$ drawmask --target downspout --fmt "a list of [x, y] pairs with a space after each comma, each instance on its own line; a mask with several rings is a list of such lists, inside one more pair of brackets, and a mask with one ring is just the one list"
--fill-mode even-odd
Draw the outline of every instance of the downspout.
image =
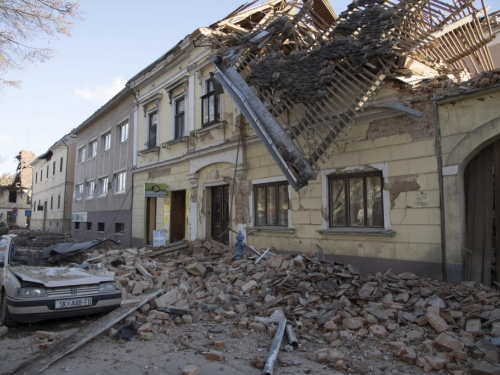
[[66, 233], [65, 232], [65, 226], [66, 214], [65, 207], [66, 209], [66, 204], [67, 182], [68, 165], [69, 157], [69, 147], [67, 143], [65, 141], [62, 137], [62, 141], [66, 147], [67, 150], [66, 155], [65, 180], [64, 178], [64, 191], [63, 212], [63, 217], [62, 230], [62, 234]]
[[435, 115], [436, 120], [435, 123], [435, 135], [436, 147], [437, 159], [438, 175], [440, 195], [440, 211], [441, 233], [441, 249], [442, 271], [442, 275], [443, 281], [447, 282], [446, 253], [446, 236], [444, 198], [443, 164], [442, 158], [441, 135], [440, 127], [440, 123], [437, 100], [437, 94], [434, 94], [433, 98]]

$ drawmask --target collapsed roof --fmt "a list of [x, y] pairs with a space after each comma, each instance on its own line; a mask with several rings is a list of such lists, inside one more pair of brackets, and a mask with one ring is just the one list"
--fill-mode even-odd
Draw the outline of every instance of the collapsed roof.
[[[443, 75], [453, 76], [458, 81], [471, 78], [469, 74], [495, 69], [487, 44], [495, 37], [486, 5], [477, 10], [471, 0], [454, 0], [451, 4], [438, 0], [355, 0], [338, 17], [326, 0], [272, 0], [249, 10], [238, 10], [208, 29], [200, 29], [202, 34], [210, 39], [220, 54], [214, 59], [217, 69], [216, 77], [245, 115], [293, 187], [297, 190], [316, 177], [321, 163], [331, 156], [345, 132], [356, 122], [367, 103], [375, 96], [387, 77], [410, 83]], [[419, 113], [406, 108], [399, 103], [387, 103], [391, 107], [418, 117]]]

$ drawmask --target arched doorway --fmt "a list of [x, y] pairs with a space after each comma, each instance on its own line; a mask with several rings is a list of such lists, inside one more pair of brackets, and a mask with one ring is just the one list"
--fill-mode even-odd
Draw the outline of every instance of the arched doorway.
[[482, 149], [467, 165], [464, 171], [464, 184], [466, 227], [464, 270], [466, 280], [472, 280], [487, 285], [491, 285], [492, 281], [500, 282], [500, 271], [497, 266], [497, 259], [500, 259], [500, 141], [496, 141]]

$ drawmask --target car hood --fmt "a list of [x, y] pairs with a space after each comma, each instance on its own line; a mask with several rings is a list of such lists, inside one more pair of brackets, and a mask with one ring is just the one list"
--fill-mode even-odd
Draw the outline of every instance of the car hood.
[[22, 280], [28, 282], [38, 283], [50, 288], [56, 287], [73, 286], [80, 285], [97, 284], [101, 282], [105, 282], [114, 281], [114, 273], [100, 270], [88, 270], [88, 271], [77, 268], [67, 267], [41, 267], [19, 266], [10, 266], [9, 269], [12, 273]]

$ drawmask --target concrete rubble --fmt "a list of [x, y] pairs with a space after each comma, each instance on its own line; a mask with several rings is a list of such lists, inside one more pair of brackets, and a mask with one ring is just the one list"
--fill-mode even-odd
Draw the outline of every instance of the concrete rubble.
[[[102, 266], [115, 273], [117, 282], [123, 290], [124, 301], [133, 301], [137, 294], [150, 288], [163, 288], [167, 292], [153, 299], [132, 314], [116, 327], [135, 321], [140, 323], [137, 336], [143, 340], [154, 340], [156, 335], [168, 333], [177, 325], [209, 322], [215, 326], [208, 331], [217, 334], [219, 324], [234, 325], [231, 338], [242, 338], [249, 329], [272, 338], [276, 329], [276, 312], [282, 310], [295, 331], [301, 348], [310, 343], [321, 344], [321, 349], [309, 354], [308, 358], [342, 372], [353, 373], [371, 373], [369, 360], [395, 360], [421, 368], [424, 372], [439, 371], [454, 375], [465, 374], [500, 374], [500, 350], [489, 340], [500, 335], [500, 292], [496, 289], [468, 282], [456, 285], [421, 278], [409, 273], [396, 274], [389, 271], [372, 275], [360, 274], [353, 266], [320, 261], [312, 254], [268, 256], [255, 265], [256, 254], [249, 252], [244, 260], [234, 261], [235, 252], [214, 241], [187, 242], [175, 245], [175, 251], [165, 252], [171, 245], [159, 250], [127, 248], [119, 250], [96, 250], [81, 256], [93, 258], [100, 252], [108, 255], [101, 259]], [[223, 340], [216, 340], [201, 353], [209, 360], [224, 361], [225, 344]], [[262, 366], [265, 358], [254, 358], [251, 362], [257, 367]], [[294, 351], [285, 338], [281, 346], [289, 351]], [[179, 344], [190, 340], [186, 337], [180, 337]], [[358, 350], [359, 356], [352, 355], [352, 350]]]

